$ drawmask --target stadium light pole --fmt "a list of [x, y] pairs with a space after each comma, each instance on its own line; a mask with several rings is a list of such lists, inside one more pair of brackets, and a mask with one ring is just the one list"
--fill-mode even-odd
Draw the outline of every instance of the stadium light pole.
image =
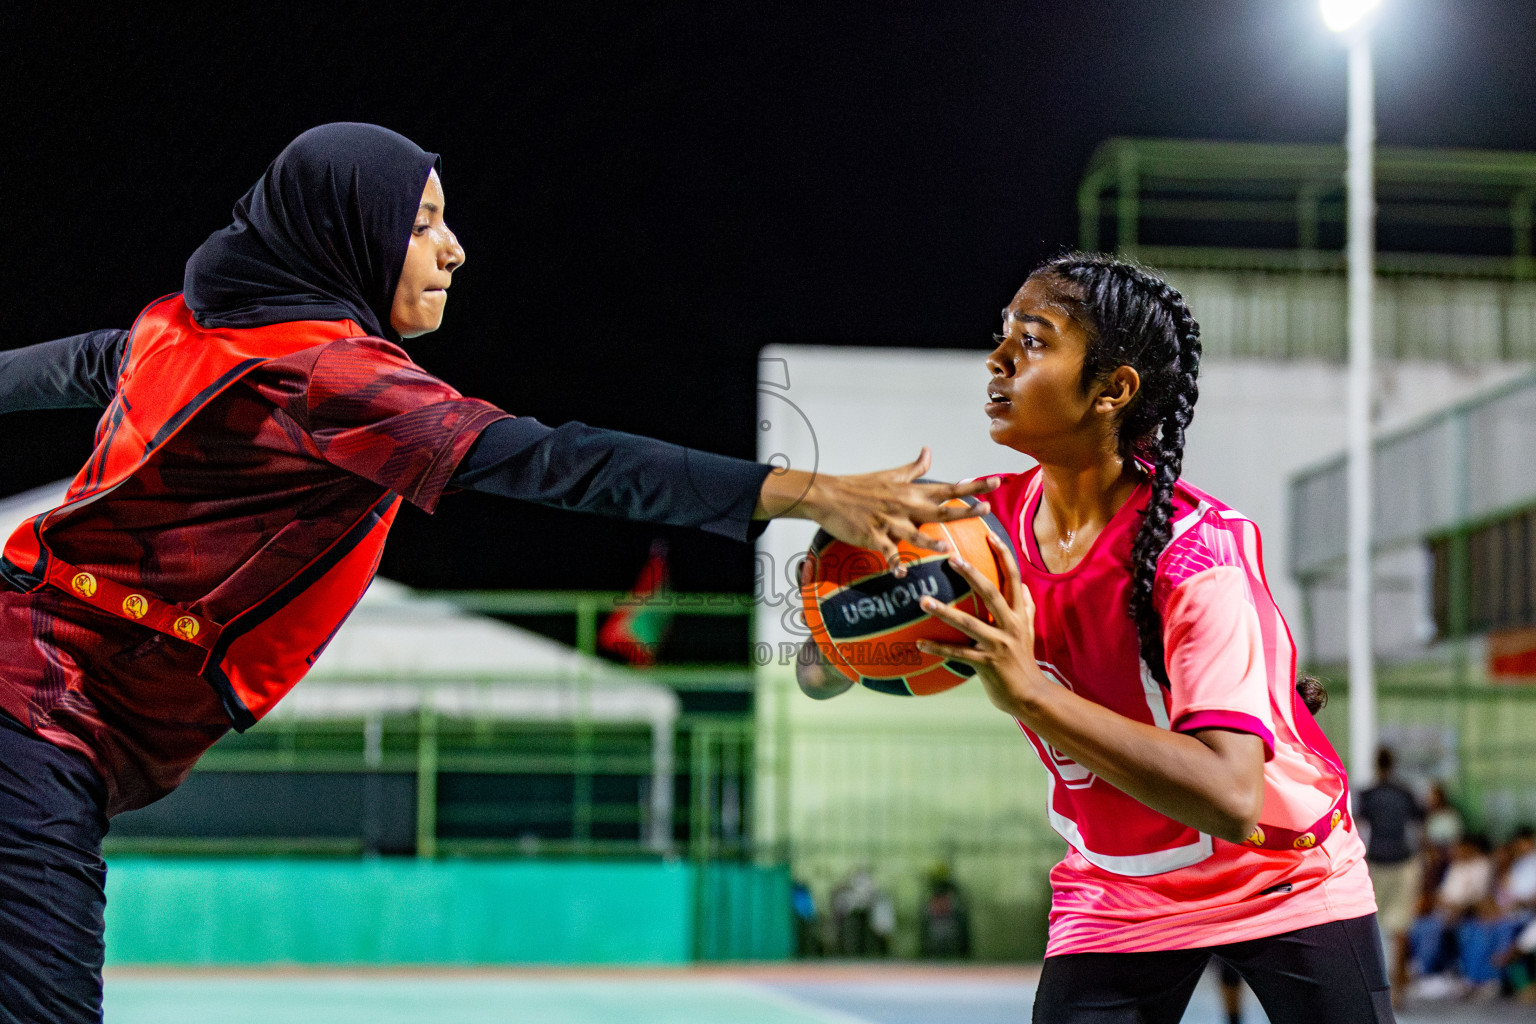
[[1350, 774], [1359, 788], [1373, 781], [1378, 740], [1372, 621], [1372, 522], [1373, 518], [1371, 416], [1372, 332], [1374, 289], [1375, 211], [1373, 146], [1375, 139], [1374, 92], [1370, 44], [1371, 15], [1381, 0], [1321, 0], [1322, 15], [1329, 28], [1343, 36], [1348, 46], [1348, 100], [1347, 155], [1349, 358], [1347, 410], [1348, 572]]

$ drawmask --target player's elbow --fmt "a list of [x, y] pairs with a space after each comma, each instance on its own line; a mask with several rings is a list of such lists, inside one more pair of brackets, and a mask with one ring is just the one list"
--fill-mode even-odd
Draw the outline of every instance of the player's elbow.
[[1241, 843], [1252, 836], [1259, 822], [1263, 804], [1263, 788], [1261, 780], [1258, 786], [1238, 784], [1231, 785], [1213, 801], [1217, 828], [1212, 834], [1231, 843]]
[[1265, 749], [1262, 738], [1249, 733], [1213, 728], [1197, 732], [1196, 737], [1209, 748], [1215, 757], [1206, 764], [1204, 790], [1214, 828], [1202, 830], [1230, 842], [1241, 843], [1251, 836], [1258, 823], [1263, 806]]

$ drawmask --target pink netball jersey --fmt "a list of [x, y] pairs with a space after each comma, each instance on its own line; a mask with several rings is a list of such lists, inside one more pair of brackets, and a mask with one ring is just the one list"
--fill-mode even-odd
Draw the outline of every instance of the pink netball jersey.
[[1079, 563], [1061, 575], [1045, 571], [1032, 528], [1041, 490], [1038, 470], [1010, 476], [987, 498], [1022, 554], [1020, 572], [1037, 605], [1036, 658], [1053, 681], [1137, 721], [1182, 732], [1218, 727], [1257, 734], [1266, 747], [1264, 804], [1259, 827], [1245, 844], [1234, 844], [1199, 832], [1151, 809], [1104, 782], [1024, 729], [1049, 772], [1048, 819], [1071, 848], [1051, 874], [1053, 896], [1047, 955], [1183, 949], [1235, 942], [1374, 913], [1375, 904], [1360, 840], [1348, 815], [1346, 774], [1334, 751], [1295, 692], [1295, 648], [1263, 575], [1258, 529], [1249, 520], [1182, 481], [1176, 486], [1172, 538], [1159, 559], [1153, 599], [1163, 619], [1169, 687], [1159, 685], [1140, 658], [1136, 629], [1128, 613], [1132, 544], [1151, 490], [1144, 483], [1120, 509]]

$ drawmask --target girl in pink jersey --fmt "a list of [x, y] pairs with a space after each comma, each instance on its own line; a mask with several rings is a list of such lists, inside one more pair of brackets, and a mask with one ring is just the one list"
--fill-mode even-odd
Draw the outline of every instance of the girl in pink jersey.
[[[1264, 581], [1257, 528], [1238, 513], [1179, 479], [1185, 434], [1198, 393], [1199, 327], [1178, 292], [1133, 263], [1109, 256], [1071, 254], [1038, 268], [1004, 311], [1003, 332], [988, 360], [990, 437], [1037, 460], [1037, 469], [1008, 477], [987, 497], [1001, 524], [993, 539], [1007, 568], [1006, 597], [958, 557], [951, 561], [989, 606], [991, 624], [925, 597], [926, 609], [971, 636], [973, 645], [920, 644], [925, 650], [974, 665], [994, 704], [1017, 720], [1049, 771], [1048, 819], [1071, 847], [1054, 871], [1050, 937], [1033, 1019], [1051, 1022], [1176, 1022], [1213, 953], [1246, 978], [1275, 1024], [1393, 1020], [1363, 847], [1348, 815], [1345, 769], [1311, 717], [1321, 694], [1313, 680], [1296, 683], [1294, 645]], [[802, 683], [813, 696], [831, 695], [811, 667]]]

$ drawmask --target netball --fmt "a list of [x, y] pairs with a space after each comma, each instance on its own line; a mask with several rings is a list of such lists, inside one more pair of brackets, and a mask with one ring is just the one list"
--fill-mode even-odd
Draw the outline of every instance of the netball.
[[[802, 589], [803, 610], [814, 640], [828, 662], [847, 678], [879, 692], [902, 696], [927, 696], [951, 689], [975, 675], [970, 666], [917, 650], [917, 640], [966, 644], [967, 637], [919, 608], [924, 596], [985, 619], [987, 613], [965, 579], [951, 567], [948, 555], [904, 542], [897, 546], [906, 572], [901, 577], [887, 567], [880, 553], [841, 542], [820, 530], [808, 554], [809, 568]], [[948, 541], [958, 555], [980, 568], [999, 587], [1003, 574], [987, 538], [990, 533], [1007, 537], [984, 517], [922, 526], [924, 534]]]

